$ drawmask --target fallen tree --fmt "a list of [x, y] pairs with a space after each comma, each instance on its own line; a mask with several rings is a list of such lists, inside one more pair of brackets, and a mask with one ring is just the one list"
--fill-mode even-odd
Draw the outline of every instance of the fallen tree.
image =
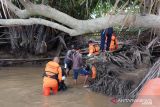
[[[160, 17], [156, 15], [150, 14], [144, 16], [132, 14], [118, 14], [116, 15], [114, 14], [99, 18], [87, 20], [79, 20], [72, 17], [66, 14], [61, 12], [54, 8], [49, 7], [49, 6], [34, 4], [32, 3], [28, 0], [20, 0], [21, 4], [26, 8], [22, 10], [15, 6], [11, 1], [7, 0], [1, 0], [3, 1], [2, 3], [11, 11], [21, 19], [0, 19], [0, 24], [3, 25], [27, 25], [40, 24], [54, 28], [65, 32], [72, 36], [75, 36], [87, 33], [94, 32], [113, 26], [118, 26], [137, 27], [146, 27], [151, 28], [151, 27], [155, 28], [159, 28], [160, 22]], [[55, 20], [54, 21], [46, 20], [48, 19], [36, 18], [30, 18], [32, 16], [36, 16], [34, 15], [38, 15], [46, 17], [47, 18]], [[29, 19], [25, 19], [25, 18], [29, 18]]]
[[[159, 2], [154, 2], [154, 12], [156, 11], [156, 15], [155, 13], [149, 14], [149, 13], [143, 16], [139, 14], [135, 14], [129, 13], [119, 12], [115, 14], [114, 11], [108, 14], [107, 16], [93, 19], [84, 20], [80, 20], [73, 17], [71, 17], [75, 15], [69, 15], [64, 12], [62, 12], [55, 8], [52, 8], [54, 4], [52, 0], [52, 5], [36, 4], [35, 2], [33, 3], [29, 0], [21, 0], [13, 2], [14, 1], [6, 0], [1, 0], [1, 9], [3, 13], [2, 15], [3, 16], [1, 20], [0, 18], [0, 23], [1, 27], [5, 28], [5, 27], [9, 29], [9, 36], [5, 37], [6, 38], [10, 38], [10, 42], [13, 52], [11, 53], [15, 53], [18, 48], [18, 50], [22, 49], [28, 52], [28, 51], [37, 54], [42, 54], [46, 53], [46, 50], [50, 50], [51, 45], [56, 46], [54, 50], [57, 49], [57, 55], [59, 55], [63, 47], [63, 46], [67, 49], [66, 45], [65, 44], [66, 40], [66, 36], [77, 36], [83, 34], [89, 33], [93, 33], [112, 26], [131, 27], [135, 27], [158, 28], [160, 24], [160, 19], [158, 15], [157, 16], [158, 10], [158, 6]], [[59, 35], [59, 33], [53, 33], [50, 29], [52, 28], [57, 29], [66, 33], [62, 33], [65, 35]], [[47, 44], [48, 41], [45, 39], [49, 37], [47, 36], [53, 36], [50, 38], [54, 41]], [[8, 40], [3, 40], [0, 44], [1, 45], [8, 44]], [[115, 8], [112, 10], [115, 10], [117, 5], [118, 5], [119, 0], [117, 0], [113, 8]], [[127, 2], [126, 2], [121, 10], [125, 9], [123, 8], [129, 3]], [[41, 30], [38, 33], [37, 32], [36, 34], [37, 30]], [[6, 32], [8, 32], [7, 29]], [[17, 36], [20, 35], [20, 37]]]

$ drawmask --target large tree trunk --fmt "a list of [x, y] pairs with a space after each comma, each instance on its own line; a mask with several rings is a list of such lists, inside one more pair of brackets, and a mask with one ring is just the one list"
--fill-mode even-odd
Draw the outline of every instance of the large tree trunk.
[[[155, 28], [159, 28], [160, 24], [160, 17], [156, 15], [148, 15], [144, 16], [138, 15], [120, 15], [122, 14], [114, 15], [109, 15], [105, 17], [98, 18], [89, 20], [79, 20], [72, 17], [55, 9], [48, 6], [42, 5], [37, 5], [32, 3], [28, 0], [20, 0], [21, 4], [26, 8], [23, 10], [22, 10], [17, 7], [12, 3], [8, 0], [4, 0], [7, 2], [4, 2], [7, 8], [8, 8], [20, 18], [20, 19], [0, 19], [0, 24], [3, 25], [27, 25], [40, 24], [54, 28], [65, 32], [73, 36], [79, 35], [87, 33], [94, 32], [113, 26], [124, 26], [131, 27], [129, 26], [136, 27], [146, 27], [151, 28], [151, 27]], [[36, 16], [34, 15], [38, 15], [46, 17], [55, 20], [53, 21], [55, 22], [44, 19], [36, 18], [29, 18], [31, 16]], [[21, 19], [22, 18], [28, 18], [30, 19]]]

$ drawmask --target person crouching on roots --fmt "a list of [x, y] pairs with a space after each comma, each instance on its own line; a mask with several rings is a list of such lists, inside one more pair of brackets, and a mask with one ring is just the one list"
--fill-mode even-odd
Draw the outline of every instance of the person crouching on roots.
[[89, 45], [88, 50], [89, 52], [87, 56], [98, 55], [99, 53], [100, 48], [98, 44], [99, 43], [95, 43], [91, 40], [89, 40], [88, 45]]
[[[96, 70], [95, 63], [93, 60], [91, 66], [88, 64], [87, 64], [81, 69], [80, 74], [83, 76], [85, 76], [85, 78], [84, 82], [83, 87], [87, 87], [89, 86], [85, 84], [90, 81], [90, 82], [94, 80], [96, 77]], [[92, 78], [89, 78], [90, 77]]]
[[53, 60], [48, 62], [46, 65], [44, 74], [43, 79], [43, 95], [45, 96], [49, 96], [50, 94], [50, 90], [52, 89], [53, 94], [56, 94], [58, 91], [58, 82], [61, 82], [62, 80], [62, 70], [59, 64], [59, 57], [54, 57], [54, 58]]

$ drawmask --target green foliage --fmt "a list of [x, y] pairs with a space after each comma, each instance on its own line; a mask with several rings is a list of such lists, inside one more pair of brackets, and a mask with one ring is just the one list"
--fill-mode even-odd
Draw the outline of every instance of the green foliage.
[[[99, 1], [96, 6], [93, 10], [91, 14], [92, 19], [93, 18], [95, 18], [99, 17], [104, 16], [108, 13], [111, 12], [114, 6], [115, 2], [114, 0], [106, 0], [108, 1], [104, 0], [106, 1], [102, 0], [99, 0]], [[138, 0], [128, 0], [130, 1], [126, 0], [120, 0], [117, 6], [117, 10], [116, 8], [115, 12], [118, 13], [126, 2], [128, 1], [128, 3], [122, 10], [126, 12], [124, 13], [138, 13], [139, 11], [139, 9], [138, 2], [139, 4]]]
[[[48, 5], [61, 11], [75, 18], [79, 19], [83, 19], [94, 18], [104, 16], [109, 12], [111, 11], [114, 5], [116, 0], [29, 0], [36, 4], [41, 4]], [[133, 4], [137, 4], [138, 3], [136, 2], [140, 0], [129, 0], [129, 2], [127, 6], [125, 6], [130, 8], [127, 10], [134, 10], [135, 12], [135, 6], [134, 8]], [[120, 0], [120, 2], [118, 4], [118, 8], [122, 7], [128, 0]], [[12, 0], [17, 6], [23, 9], [23, 7], [19, 2], [19, 0]], [[115, 10], [118, 12], [118, 9]]]
[[110, 11], [113, 6], [110, 2], [105, 2], [99, 1], [93, 11], [91, 17], [95, 18], [103, 16], [107, 15], [105, 14], [108, 13]]
[[49, 5], [56, 8], [57, 9], [70, 15], [76, 18], [81, 19], [88, 19], [92, 10], [94, 9], [98, 1], [99, 0], [54, 0], [54, 3], [49, 2], [51, 3]]

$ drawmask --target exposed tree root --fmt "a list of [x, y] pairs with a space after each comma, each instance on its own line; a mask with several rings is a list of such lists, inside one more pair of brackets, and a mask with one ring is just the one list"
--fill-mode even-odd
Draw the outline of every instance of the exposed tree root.
[[[99, 56], [105, 58], [107, 59], [105, 60], [97, 60], [96, 65], [95, 63], [97, 70], [97, 76], [95, 80], [91, 82], [90, 83], [90, 89], [96, 92], [104, 93], [105, 95], [114, 96], [120, 98], [135, 98], [136, 95], [143, 85], [146, 80], [159, 76], [159, 72], [160, 72], [158, 68], [160, 67], [159, 63], [159, 59], [151, 69], [149, 73], [148, 70], [151, 65], [150, 60], [151, 59], [153, 58], [153, 53], [152, 55], [151, 50], [153, 46], [155, 46], [155, 44], [159, 44], [159, 40], [158, 37], [152, 40], [154, 42], [149, 42], [149, 44], [145, 46], [138, 46], [139, 44], [134, 45], [130, 45], [128, 44], [121, 49], [116, 51], [112, 53], [108, 53], [104, 56]], [[99, 59], [99, 57], [94, 57], [95, 59]], [[156, 51], [154, 50], [152, 50], [152, 51]]]

